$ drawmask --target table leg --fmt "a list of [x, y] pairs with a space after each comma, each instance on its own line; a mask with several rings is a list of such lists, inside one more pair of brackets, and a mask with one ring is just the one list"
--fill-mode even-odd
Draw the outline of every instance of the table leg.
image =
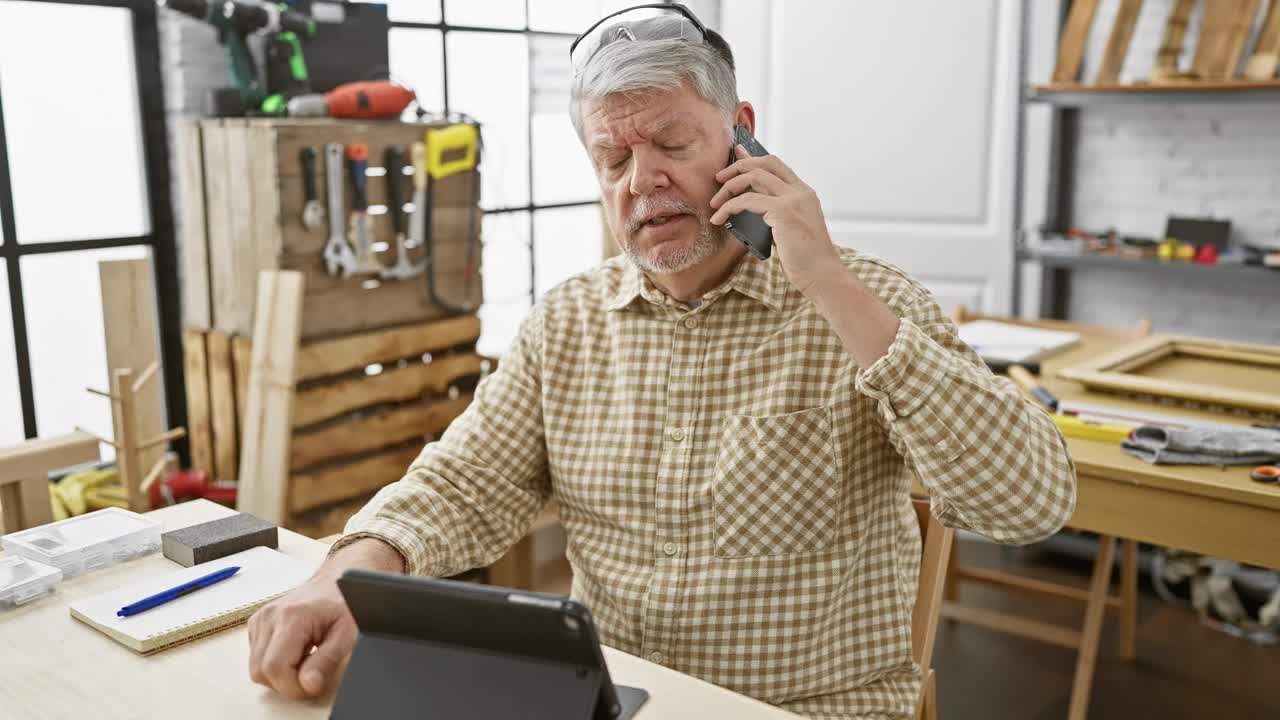
[[1086, 720], [1101, 631], [1105, 618], [1106, 602], [1108, 594], [1113, 564], [1115, 537], [1100, 534], [1097, 554], [1092, 576], [1074, 679], [1068, 716], [1069, 720]]
[[1122, 553], [1121, 566], [1121, 599], [1120, 616], [1119, 655], [1122, 659], [1131, 660], [1136, 659], [1136, 638], [1138, 591], [1138, 573], [1137, 540], [1121, 540]]

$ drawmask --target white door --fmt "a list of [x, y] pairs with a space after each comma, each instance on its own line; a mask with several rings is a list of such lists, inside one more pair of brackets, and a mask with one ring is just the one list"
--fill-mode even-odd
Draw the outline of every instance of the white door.
[[870, 252], [897, 265], [930, 286], [945, 310], [958, 303], [987, 312], [1006, 314], [1011, 310], [1013, 181], [1020, 5], [1016, 0], [923, 1], [775, 0], [731, 0], [721, 3], [721, 27], [737, 59], [740, 96], [756, 105], [760, 143], [783, 159], [818, 192], [835, 242]]

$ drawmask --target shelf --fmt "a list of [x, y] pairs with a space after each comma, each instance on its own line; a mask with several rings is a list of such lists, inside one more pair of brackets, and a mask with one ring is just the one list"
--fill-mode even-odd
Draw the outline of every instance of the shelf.
[[1209, 102], [1230, 103], [1253, 102], [1280, 102], [1280, 79], [1262, 81], [1246, 80], [1174, 81], [1162, 83], [1116, 84], [1057, 83], [1034, 85], [1027, 89], [1025, 101], [1068, 107], [1110, 104], [1137, 104], [1157, 102]]
[[1142, 272], [1153, 272], [1190, 275], [1205, 279], [1258, 280], [1269, 279], [1275, 282], [1276, 289], [1280, 291], [1280, 270], [1255, 265], [1223, 264], [1206, 265], [1180, 261], [1165, 261], [1104, 255], [1076, 255], [1040, 252], [1020, 248], [1017, 253], [1018, 260], [1040, 262], [1044, 267], [1073, 268], [1103, 268]]

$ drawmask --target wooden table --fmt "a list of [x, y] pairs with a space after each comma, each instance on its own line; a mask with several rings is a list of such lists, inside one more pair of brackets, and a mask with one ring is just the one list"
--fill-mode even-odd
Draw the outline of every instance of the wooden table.
[[[0, 614], [0, 716], [30, 719], [76, 717], [108, 718], [180, 716], [194, 718], [327, 718], [333, 696], [305, 703], [290, 701], [249, 681], [247, 665], [248, 648], [247, 631], [243, 625], [144, 658], [70, 617], [67, 606], [72, 600], [179, 567], [158, 554], [131, 562], [77, 577], [61, 584], [56, 594]], [[614, 682], [645, 688], [652, 694], [637, 719], [730, 717], [743, 720], [797, 718], [786, 711], [607, 647], [604, 654]], [[150, 513], [169, 530], [231, 514], [229, 509], [201, 499]], [[328, 550], [325, 544], [282, 529], [279, 550], [304, 562], [317, 566]]]
[[[1176, 466], [1152, 465], [1124, 453], [1115, 444], [1070, 438], [1066, 440], [1078, 474], [1078, 498], [1076, 511], [1068, 525], [1077, 528], [1280, 569], [1280, 486], [1260, 484], [1249, 479], [1249, 467]], [[1084, 336], [1080, 344], [1043, 362], [1041, 383], [1060, 399], [1247, 425], [1249, 419], [1128, 398], [1120, 395], [1087, 391], [1078, 383], [1052, 377], [1056, 370], [1076, 364], [1122, 345], [1125, 341]], [[1275, 381], [1280, 387], [1280, 372]]]
[[[1098, 533], [1101, 541], [1088, 592], [990, 570], [956, 571], [968, 579], [1081, 601], [1085, 607], [1084, 620], [1079, 631], [949, 602], [943, 607], [943, 616], [974, 622], [990, 628], [1079, 650], [1069, 712], [1071, 720], [1086, 717], [1099, 642], [1106, 610], [1117, 610], [1120, 616], [1119, 655], [1126, 660], [1136, 657], [1136, 611], [1137, 607], [1136, 542], [1140, 541], [1280, 569], [1280, 487], [1250, 481], [1248, 466], [1152, 465], [1124, 453], [1117, 444], [1067, 437], [1067, 445], [1077, 471], [1077, 507], [1067, 527]], [[1250, 419], [1108, 393], [1089, 391], [1077, 382], [1056, 378], [1057, 370], [1076, 365], [1133, 341], [1083, 333], [1079, 344], [1042, 362], [1041, 384], [1060, 400], [1245, 425]], [[1109, 595], [1115, 539], [1122, 539], [1124, 556], [1119, 597]], [[955, 582], [948, 587], [949, 599], [954, 599]]]

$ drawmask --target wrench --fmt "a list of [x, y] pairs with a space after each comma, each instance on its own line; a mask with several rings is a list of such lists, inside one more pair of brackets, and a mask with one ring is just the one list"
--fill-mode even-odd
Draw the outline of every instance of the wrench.
[[342, 225], [343, 211], [343, 145], [338, 143], [330, 143], [325, 146], [325, 166], [329, 213], [330, 235], [323, 252], [323, 257], [328, 274], [346, 277], [355, 271], [356, 259], [343, 231]]
[[[403, 181], [403, 147], [394, 145], [386, 147], [384, 163], [388, 185], [388, 205], [391, 213], [396, 236], [397, 259], [394, 265], [383, 269], [380, 278], [402, 280], [422, 273], [425, 268], [425, 262], [415, 263], [409, 260], [404, 229], [403, 202], [401, 196], [401, 189]], [[425, 182], [425, 145], [416, 142], [413, 146], [413, 158], [415, 166], [423, 175]], [[417, 222], [421, 218], [418, 208], [415, 204], [413, 219]], [[415, 200], [422, 201], [418, 197], [415, 189]], [[415, 172], [415, 185], [418, 176]]]
[[370, 226], [368, 213], [367, 186], [368, 149], [366, 144], [356, 143], [346, 147], [346, 154], [350, 169], [353, 189], [352, 208], [349, 234], [356, 253], [356, 266], [353, 272], [362, 273], [379, 273], [384, 269], [371, 250]]
[[315, 232], [321, 228], [324, 218], [324, 212], [319, 201], [315, 177], [317, 152], [313, 146], [306, 146], [300, 152], [300, 158], [304, 189], [304, 197], [305, 203], [301, 212], [302, 224], [309, 231]]

